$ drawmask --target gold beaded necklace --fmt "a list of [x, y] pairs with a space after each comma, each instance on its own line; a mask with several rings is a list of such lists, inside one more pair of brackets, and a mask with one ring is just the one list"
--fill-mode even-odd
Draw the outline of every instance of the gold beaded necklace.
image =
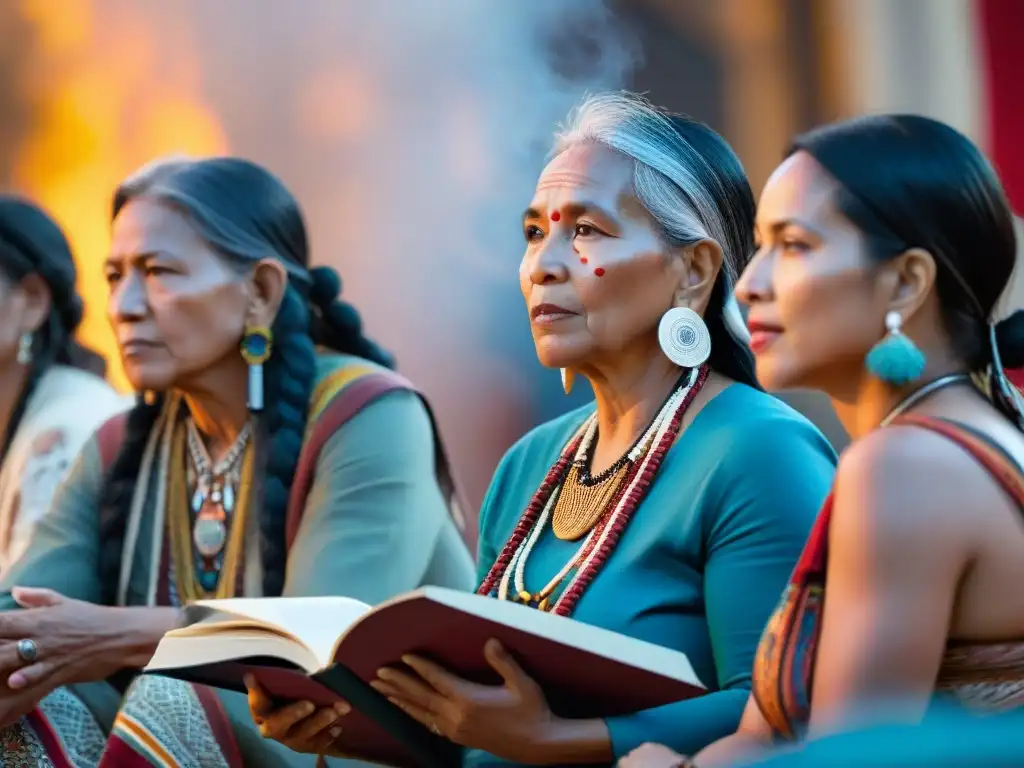
[[620, 460], [605, 473], [590, 482], [586, 482], [585, 466], [576, 462], [571, 464], [559, 492], [552, 514], [552, 529], [559, 539], [570, 541], [578, 540], [592, 529], [604, 513], [628, 476], [632, 462]]
[[[637, 459], [650, 448], [651, 428], [640, 434], [630, 448], [612, 465], [596, 476], [589, 475], [594, 447], [597, 441], [597, 422], [594, 418], [589, 424], [583, 440], [581, 453], [571, 464], [560, 487], [551, 514], [552, 530], [560, 540], [576, 541], [591, 531], [604, 514], [629, 477]], [[663, 410], [671, 398], [671, 394], [662, 405]]]

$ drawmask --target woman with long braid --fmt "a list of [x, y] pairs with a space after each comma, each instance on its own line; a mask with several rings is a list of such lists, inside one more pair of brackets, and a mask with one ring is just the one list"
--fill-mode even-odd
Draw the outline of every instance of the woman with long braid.
[[83, 315], [83, 304], [75, 289], [76, 271], [71, 249], [60, 227], [34, 203], [5, 194], [0, 197], [0, 441], [0, 573], [24, 552], [36, 521], [48, 510], [54, 493], [80, 449], [101, 423], [128, 405], [96, 372], [106, 366], [100, 357], [76, 344], [73, 337]]
[[114, 199], [112, 248], [104, 269], [111, 288], [109, 312], [129, 380], [142, 395], [129, 416], [106, 423], [84, 450], [22, 561], [0, 582], [0, 722], [9, 727], [0, 739], [0, 765], [35, 764], [46, 756], [55, 766], [182, 766], [311, 765], [314, 761], [261, 738], [243, 696], [158, 678], [141, 677], [121, 694], [130, 672], [145, 665], [163, 634], [178, 624], [178, 605], [204, 597], [344, 594], [372, 603], [425, 583], [471, 588], [473, 564], [461, 537], [450, 480], [429, 410], [410, 384], [390, 371], [391, 357], [363, 335], [356, 310], [338, 300], [340, 280], [329, 268], [309, 269], [306, 233], [299, 208], [287, 189], [266, 170], [240, 159], [174, 160], [147, 168], [121, 185]]

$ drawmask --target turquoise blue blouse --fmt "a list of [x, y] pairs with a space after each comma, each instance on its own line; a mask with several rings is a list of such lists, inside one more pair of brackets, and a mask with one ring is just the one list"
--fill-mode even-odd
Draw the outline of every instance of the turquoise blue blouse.
[[[833, 478], [836, 455], [826, 440], [810, 422], [779, 400], [745, 385], [733, 384], [704, 406], [666, 456], [655, 480], [609, 560], [578, 603], [573, 619], [685, 652], [710, 693], [702, 697], [607, 720], [616, 759], [645, 742], [658, 742], [689, 755], [736, 729], [749, 692], [754, 654], [763, 628], [783, 590]], [[479, 578], [487, 573], [542, 480], [577, 427], [594, 408], [592, 403], [534, 429], [509, 450], [499, 465], [482, 506], [480, 519]], [[579, 542], [559, 541], [549, 529], [535, 545], [525, 571], [526, 588], [536, 591], [550, 580], [576, 551]], [[495, 758], [470, 751], [465, 765], [493, 763]]]

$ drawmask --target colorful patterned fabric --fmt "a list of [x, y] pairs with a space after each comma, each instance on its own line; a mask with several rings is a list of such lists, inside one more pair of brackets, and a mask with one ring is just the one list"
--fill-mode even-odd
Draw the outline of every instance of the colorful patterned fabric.
[[[755, 660], [752, 691], [761, 713], [779, 738], [795, 741], [803, 736], [810, 717], [814, 668], [826, 587], [829, 529], [832, 510], [831, 494], [824, 504], [778, 607], [766, 626]], [[985, 712], [1004, 711], [1024, 706], [1024, 646], [1023, 642], [973, 644], [949, 643], [936, 682], [936, 693], [951, 697], [966, 707]], [[1024, 475], [1015, 463], [981, 436], [963, 426], [944, 420], [907, 415], [897, 419], [893, 424], [912, 425], [936, 432], [956, 443], [973, 456], [1024, 510]]]
[[142, 676], [133, 684], [116, 719], [105, 750], [99, 763], [99, 768], [147, 768], [152, 765], [161, 768], [240, 768], [243, 764], [233, 735], [227, 727], [224, 714], [215, 697], [202, 687], [165, 678]]
[[[12, 726], [0, 731], [0, 765], [4, 767], [107, 768], [240, 768], [245, 764], [222, 701], [213, 689], [160, 677], [140, 676], [128, 689], [112, 727], [104, 728], [88, 707], [69, 689], [61, 688], [48, 695], [35, 710]], [[366, 383], [376, 381], [375, 392], [412, 389], [412, 385], [383, 369], [368, 365], [345, 365], [323, 376], [311, 401], [310, 423], [296, 473], [308, 478], [301, 492], [290, 500], [290, 517], [300, 517], [322, 444], [350, 417], [375, 398], [366, 396]], [[114, 458], [124, 437], [124, 416], [114, 418], [97, 434], [102, 466], [107, 467]], [[156, 592], [158, 605], [177, 605], [171, 577], [174, 567], [165, 539]], [[308, 443], [318, 435], [322, 436], [315, 448]], [[330, 424], [330, 430], [321, 429], [321, 422]]]

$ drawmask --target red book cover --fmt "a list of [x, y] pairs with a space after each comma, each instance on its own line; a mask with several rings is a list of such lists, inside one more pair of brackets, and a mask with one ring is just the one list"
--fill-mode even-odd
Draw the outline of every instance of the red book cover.
[[[574, 621], [495, 599], [438, 588], [425, 588], [364, 611], [340, 636], [333, 653], [334, 664], [327, 661], [317, 670], [269, 655], [265, 649], [255, 658], [251, 650], [231, 649], [230, 628], [220, 635], [212, 628], [198, 636], [184, 639], [174, 659], [159, 649], [147, 671], [243, 691], [242, 677], [250, 671], [270, 694], [282, 701], [310, 700], [323, 706], [344, 697], [354, 709], [340, 722], [344, 730], [339, 742], [353, 757], [404, 766], [458, 765], [458, 753], [449, 742], [439, 739], [388, 702], [368, 685], [381, 666], [401, 666], [401, 656], [410, 652], [427, 657], [467, 679], [486, 684], [502, 683], [484, 659], [483, 646], [489, 638], [497, 638], [544, 690], [553, 711], [560, 716], [586, 718], [626, 714], [703, 694], [705, 690], [683, 654]], [[180, 664], [190, 639], [194, 642], [191, 666]], [[203, 605], [229, 604], [235, 601], [207, 601]], [[277, 634], [272, 642], [292, 642]], [[203, 627], [216, 627], [207, 620]]]

